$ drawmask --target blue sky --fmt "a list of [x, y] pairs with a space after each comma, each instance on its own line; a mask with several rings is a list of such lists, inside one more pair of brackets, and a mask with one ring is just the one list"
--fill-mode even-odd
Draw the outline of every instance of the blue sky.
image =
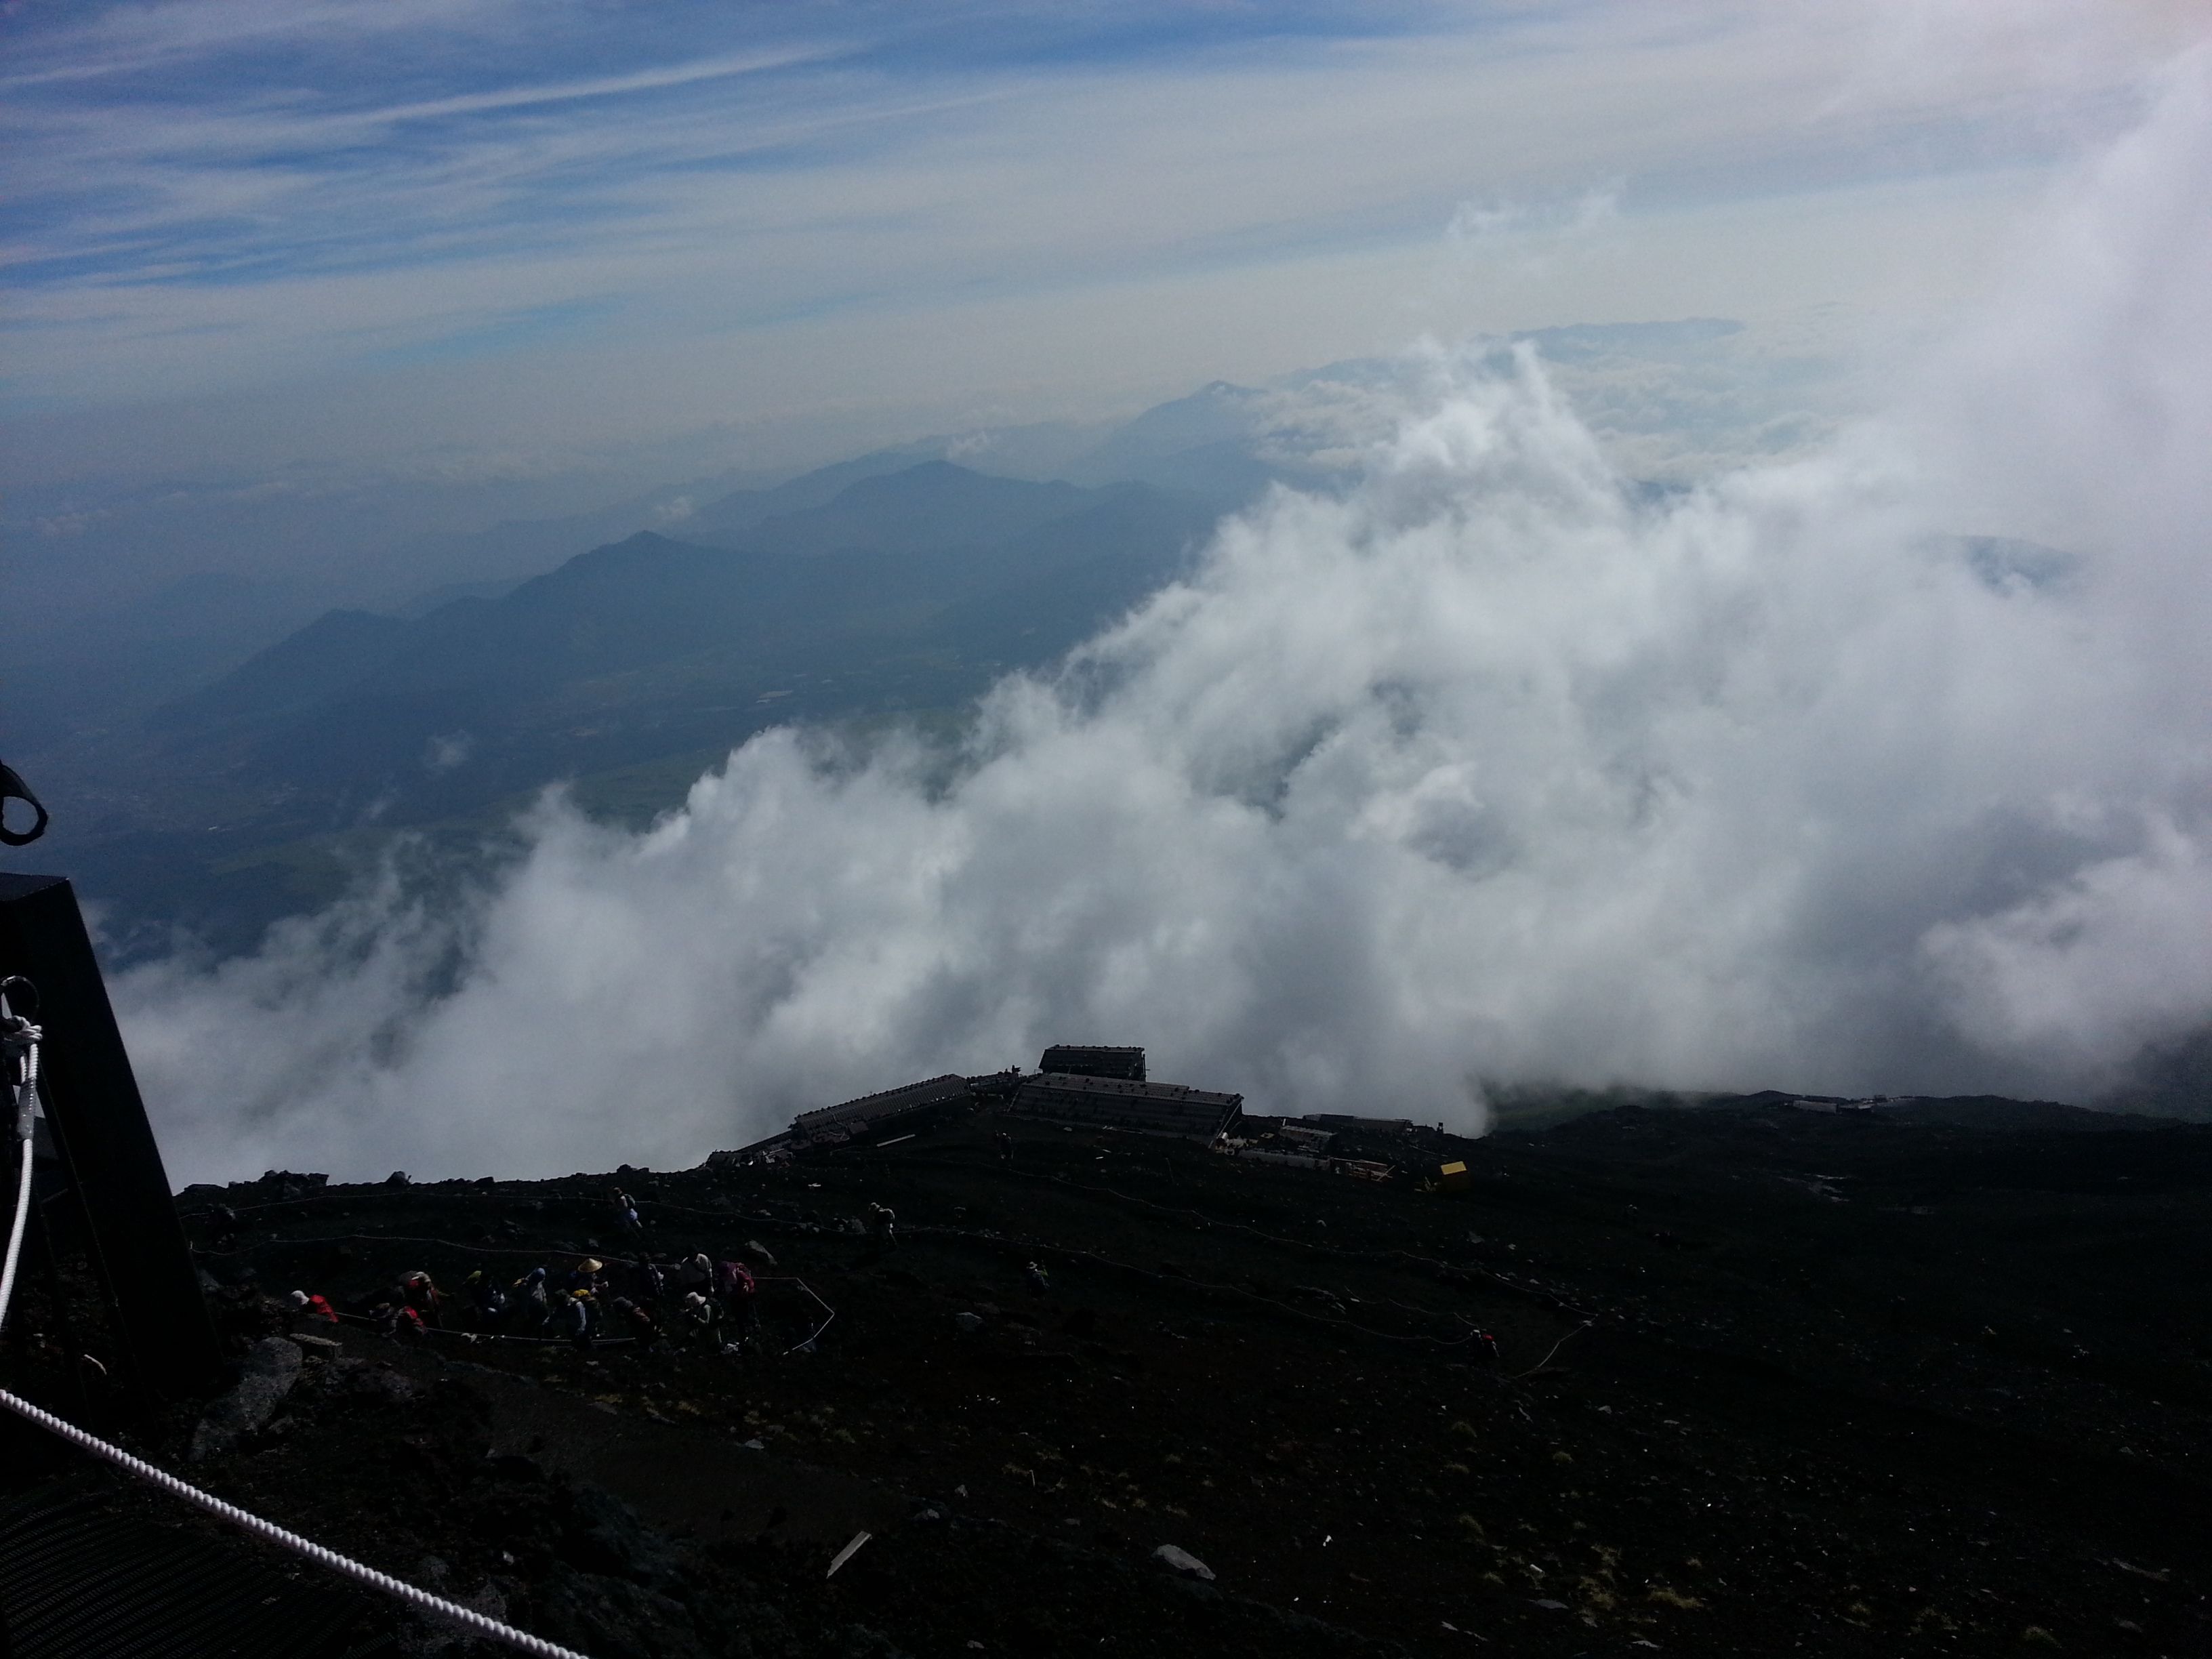
[[532, 441], [582, 441], [594, 421], [635, 428], [866, 404], [988, 419], [1130, 399], [1394, 344], [1415, 334], [1619, 318], [1939, 303], [1966, 284], [2051, 167], [2135, 108], [2142, 70], [2181, 30], [2185, 6], [2112, 0], [2092, 27], [2057, 0], [1820, 7], [1727, 0], [1565, 4], [773, 4], [487, 0], [210, 0], [95, 6], [9, 6], [7, 410], [44, 418], [169, 409], [179, 434], [222, 428], [223, 406], [315, 408], [334, 441], [368, 448], [507, 424]]

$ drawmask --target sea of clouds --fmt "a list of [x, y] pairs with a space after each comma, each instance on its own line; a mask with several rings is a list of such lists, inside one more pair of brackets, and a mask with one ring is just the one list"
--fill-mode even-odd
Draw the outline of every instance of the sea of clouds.
[[773, 1130], [793, 1112], [925, 1075], [1030, 1064], [1050, 1041], [1146, 1043], [1157, 1076], [1244, 1093], [1255, 1110], [1357, 1110], [1475, 1126], [1500, 1082], [2095, 1097], [2212, 1014], [2212, 58], [2174, 64], [2141, 127], [2069, 179], [2011, 259], [2008, 283], [1901, 386], [1893, 411], [1804, 453], [1659, 496], [1630, 487], [1529, 353], [1481, 345], [1408, 356], [1397, 424], [1344, 495], [1279, 494], [1224, 526], [1202, 565], [1048, 677], [1003, 683], [959, 751], [896, 741], [854, 753], [787, 730], [749, 743], [649, 832], [618, 832], [549, 799], [526, 823], [527, 854], [465, 900], [422, 898], [391, 876], [235, 961], [142, 966], [115, 987], [128, 1037], [179, 1179], [252, 1174], [270, 1164], [424, 1176], [685, 1163]]

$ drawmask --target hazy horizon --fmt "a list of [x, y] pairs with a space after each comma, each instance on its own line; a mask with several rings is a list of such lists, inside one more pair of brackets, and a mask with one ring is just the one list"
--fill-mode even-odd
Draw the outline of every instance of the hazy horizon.
[[[789, 465], [891, 434], [1131, 410], [1215, 379], [1249, 380], [1435, 336], [1700, 314], [1765, 322], [1833, 307], [1885, 326], [1922, 327], [1976, 291], [2052, 172], [2139, 114], [2150, 76], [2191, 29], [2185, 5], [1880, 4], [1813, 19], [1740, 3], [1122, 8], [1106, 15], [1019, 5], [692, 9], [192, 1], [17, 12], [9, 91], [17, 129], [10, 360], [8, 485], [416, 459], [448, 448], [487, 465], [622, 449], [723, 422]], [[770, 427], [794, 423], [830, 431], [777, 453]]]

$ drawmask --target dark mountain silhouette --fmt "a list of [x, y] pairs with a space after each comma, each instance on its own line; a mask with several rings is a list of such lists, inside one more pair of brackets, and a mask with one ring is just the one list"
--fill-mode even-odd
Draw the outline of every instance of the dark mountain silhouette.
[[923, 464], [943, 459], [937, 445], [925, 444], [879, 451], [816, 469], [772, 488], [748, 488], [719, 496], [696, 509], [690, 517], [668, 524], [667, 529], [689, 539], [711, 544], [724, 544], [767, 522], [830, 506], [854, 486], [881, 477], [907, 472]]
[[[350, 1186], [283, 1173], [179, 1195], [220, 1328], [239, 1342], [289, 1328], [325, 1340], [265, 1432], [196, 1466], [276, 1521], [344, 1548], [359, 1534], [394, 1560], [485, 1563], [519, 1623], [605, 1658], [751, 1652], [784, 1656], [1204, 1654], [1228, 1659], [1578, 1659], [1581, 1655], [2203, 1655], [2212, 1496], [2201, 1471], [2212, 1335], [2201, 1247], [2212, 1212], [2212, 1127], [2103, 1121], [2057, 1133], [2027, 1103], [1985, 1101], [1975, 1127], [1889, 1111], [1827, 1116], [1746, 1102], [1692, 1111], [1622, 1104], [1550, 1129], [1467, 1139], [1374, 1117], [1333, 1119], [1328, 1166], [1308, 1156], [1320, 1125], [1247, 1114], [1236, 1140], [1281, 1163], [1017, 1115], [988, 1100], [948, 1103], [886, 1134], [800, 1142], [777, 1164], [725, 1156], [691, 1170]], [[625, 1260], [635, 1249], [754, 1263], [739, 1363], [668, 1340], [578, 1353], [519, 1310], [412, 1340], [383, 1337], [369, 1315], [404, 1272], [455, 1285], [488, 1261], [561, 1271], [600, 1244], [608, 1277], [682, 1330], [675, 1300]], [[30, 1276], [9, 1385], [65, 1402], [81, 1312]], [[644, 1243], [579, 1243], [617, 1185], [639, 1202]], [[27, 1551], [10, 1533], [26, 1584], [93, 1554], [53, 1526]], [[325, 1294], [349, 1319], [285, 1325], [289, 1285]], [[93, 1559], [127, 1607], [148, 1578], [113, 1551]], [[1161, 1565], [1162, 1542], [1206, 1565], [1209, 1585]], [[896, 1210], [898, 1243], [866, 1235], [870, 1205]], [[872, 1540], [830, 1580], [825, 1571], [857, 1533]], [[242, 1238], [217, 1230], [219, 1204], [246, 1218]]]
[[1266, 392], [1217, 380], [1189, 396], [1152, 407], [1128, 422], [1072, 465], [1069, 474], [1079, 479], [1150, 478], [1158, 469], [1183, 462], [1195, 452], [1212, 452], [1247, 443], [1257, 434], [1272, 399]]
[[[791, 508], [794, 493], [751, 492], [743, 509], [720, 502], [688, 526], [696, 533], [725, 524], [719, 546], [644, 531], [580, 556], [496, 597], [464, 596], [412, 618], [334, 610], [111, 741], [100, 763], [111, 775], [127, 773], [168, 810], [169, 823], [115, 839], [94, 860], [105, 884], [142, 914], [185, 916], [236, 943], [312, 894], [279, 884], [248, 891], [293, 858], [268, 863], [265, 849], [354, 830], [470, 822], [479, 834], [538, 788], [558, 780], [624, 775], [624, 805], [645, 814], [669, 804], [719, 754], [771, 726], [955, 712], [1009, 670], [1044, 665], [1180, 574], [1214, 517], [1205, 501], [1138, 483], [1091, 489], [997, 478], [935, 460], [845, 483], [816, 507]], [[640, 785], [636, 768], [665, 770]]]
[[268, 716], [301, 707], [338, 690], [388, 659], [410, 627], [400, 619], [351, 609], [331, 611], [203, 690], [156, 711], [148, 722], [154, 730], [183, 730], [228, 718]]

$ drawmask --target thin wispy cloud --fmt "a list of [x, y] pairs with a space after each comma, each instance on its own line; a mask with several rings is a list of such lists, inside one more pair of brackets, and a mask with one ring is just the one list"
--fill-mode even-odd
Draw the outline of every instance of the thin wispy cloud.
[[510, 109], [536, 107], [587, 99], [602, 99], [722, 80], [823, 60], [838, 55], [834, 47], [755, 54], [639, 71], [631, 74], [539, 87], [526, 87], [394, 106], [365, 112], [352, 118], [362, 124], [389, 125]]
[[514, 29], [523, 7], [495, 0], [394, 0], [372, 5], [349, 3], [347, 0], [206, 0], [205, 4], [149, 3], [113, 4], [56, 22], [33, 15], [18, 16], [24, 59], [41, 64], [0, 77], [0, 91], [129, 75], [168, 67], [180, 60], [202, 61], [272, 43], [355, 46], [380, 37], [407, 38], [431, 30], [457, 33], [493, 22], [505, 33]]
[[[16, 395], [33, 406], [83, 404], [375, 367], [388, 317], [414, 352], [482, 326], [476, 307], [427, 301], [438, 289], [506, 286], [514, 316], [593, 306], [599, 343], [768, 327], [831, 307], [965, 303], [979, 294], [1068, 293], [1141, 276], [1181, 279], [1345, 251], [1435, 243], [1463, 202], [1564, 199], [1617, 185], [1626, 228], [1658, 206], [2048, 160], [2050, 135], [2009, 107], [1990, 76], [1834, 95], [1873, 27], [1848, 19], [1790, 20], [1728, 0], [1633, 7], [1139, 8], [1092, 13], [1040, 7], [793, 9], [758, 5], [619, 15], [580, 5], [463, 7], [402, 1], [391, 8], [221, 4], [109, 9], [86, 23], [20, 26], [11, 100], [15, 183], [7, 239], [22, 325], [14, 353]], [[2044, 101], [2100, 107], [2130, 85], [2131, 59], [2106, 52]], [[146, 337], [181, 341], [213, 329], [234, 336], [225, 352], [143, 354]], [[366, 358], [356, 278], [384, 272], [388, 286], [370, 303]]]

